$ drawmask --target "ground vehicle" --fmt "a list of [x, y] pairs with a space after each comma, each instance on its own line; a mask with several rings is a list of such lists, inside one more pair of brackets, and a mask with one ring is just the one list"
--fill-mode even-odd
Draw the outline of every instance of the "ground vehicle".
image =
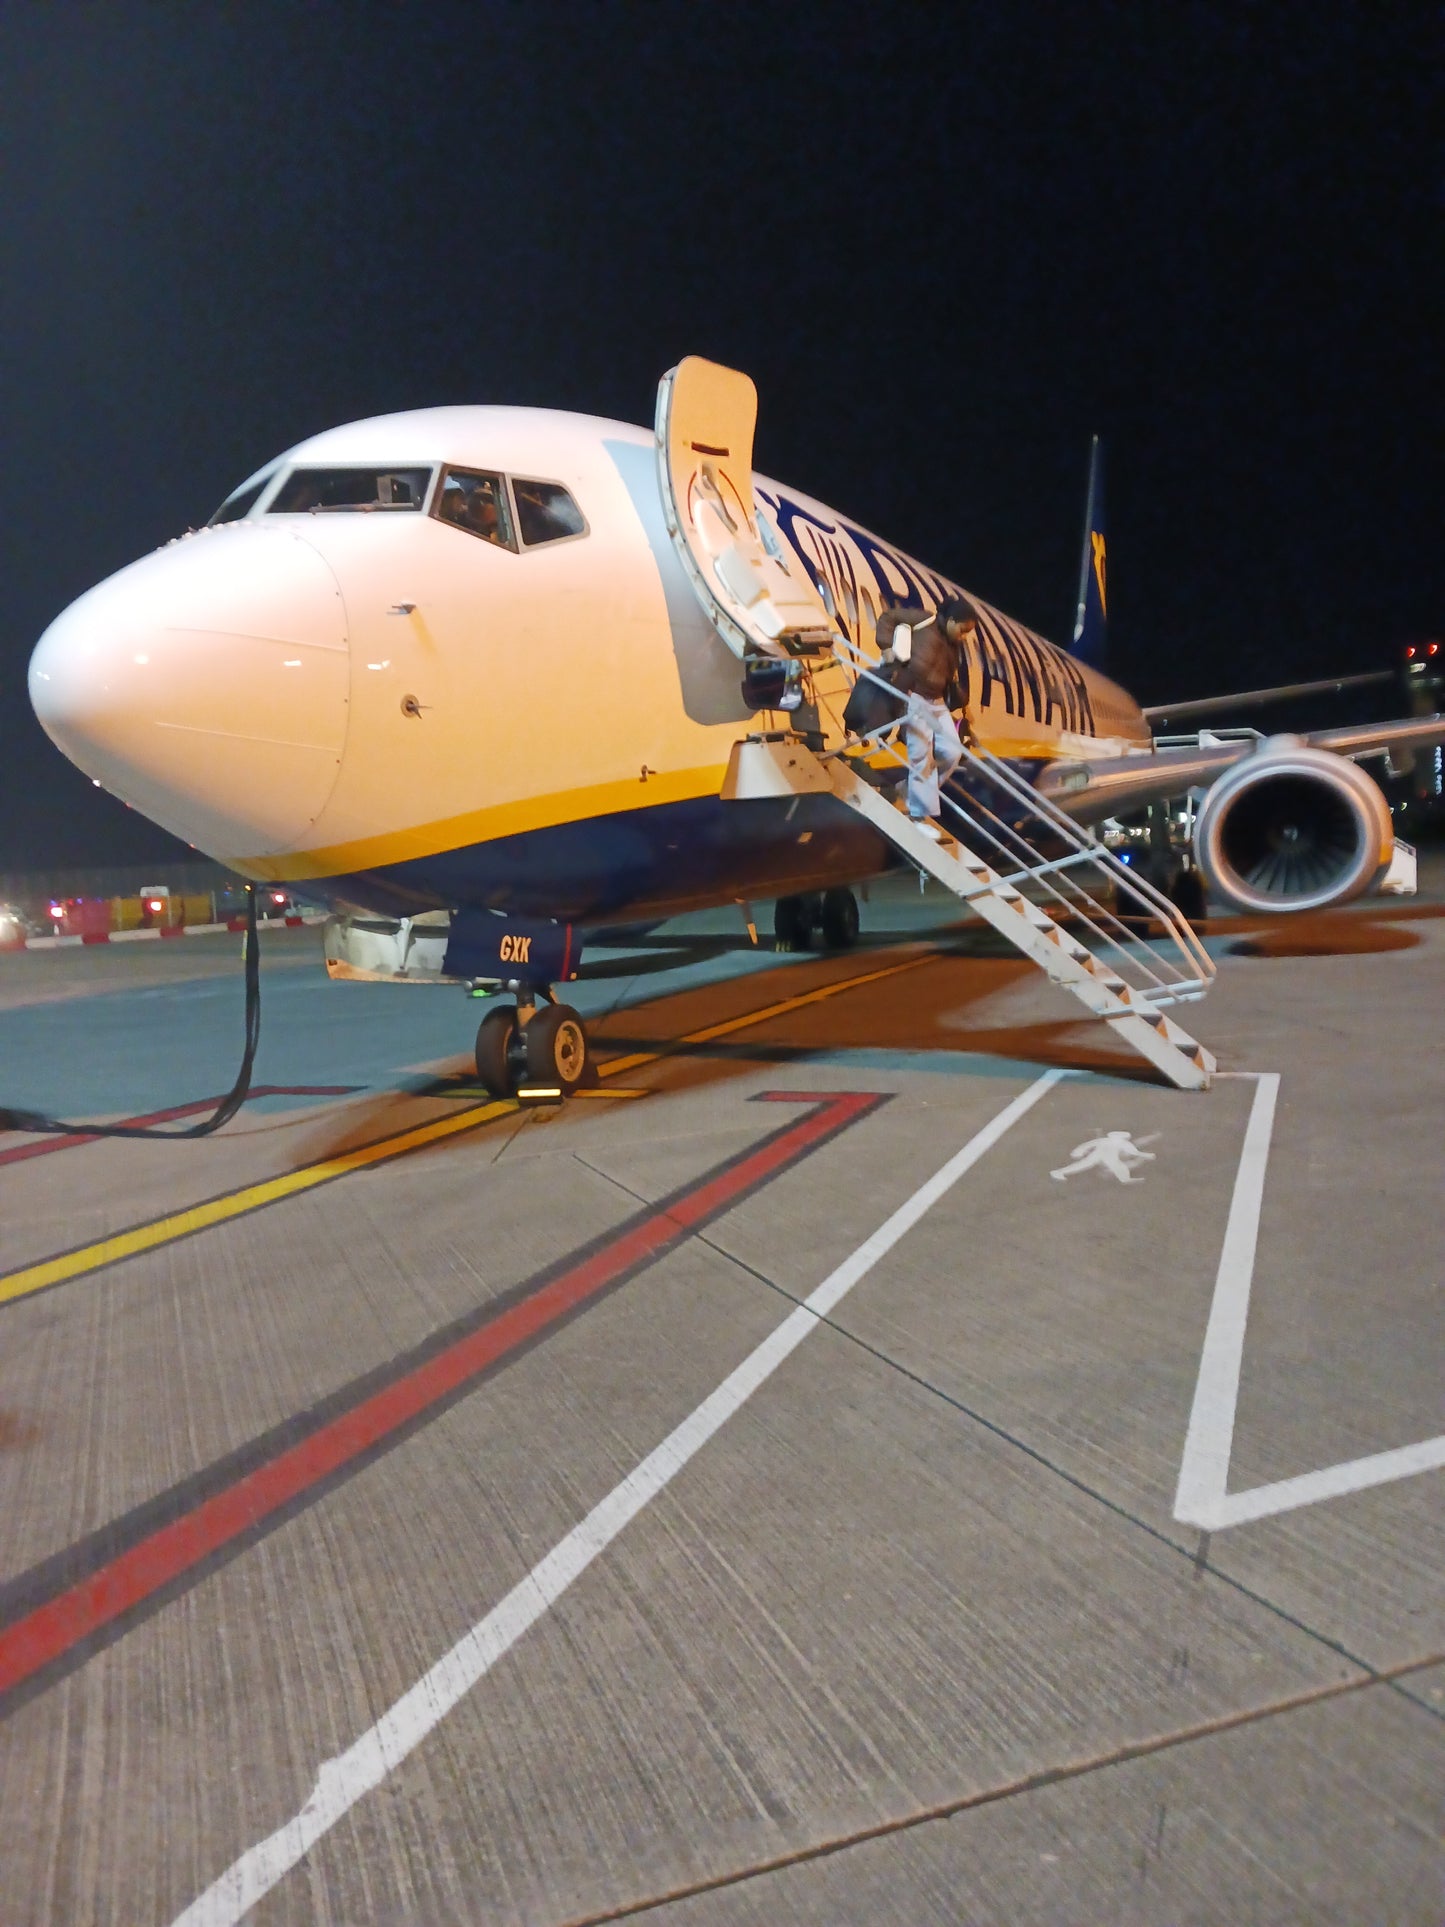
[[9, 903], [0, 902], [0, 949], [20, 945], [33, 932], [29, 920], [19, 906]]

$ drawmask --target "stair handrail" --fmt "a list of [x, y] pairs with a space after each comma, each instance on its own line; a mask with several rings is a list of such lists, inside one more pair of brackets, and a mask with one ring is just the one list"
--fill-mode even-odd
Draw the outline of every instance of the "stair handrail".
[[[1217, 970], [1203, 943], [1182, 913], [1156, 886], [1121, 862], [1116, 855], [999, 757], [975, 744], [964, 742], [964, 755], [1033, 818], [1042, 822], [1073, 852], [1069, 858], [1048, 860], [1017, 827], [1007, 823], [980, 798], [964, 791], [966, 806], [944, 786], [940, 798], [953, 813], [988, 842], [1071, 915], [1080, 918], [1118, 959], [1152, 982], [1153, 990], [1142, 992], [1153, 1005], [1201, 997]], [[1086, 860], [1160, 922], [1187, 966], [1183, 971], [1072, 878], [1063, 877], [1063, 867]], [[906, 770], [907, 760], [895, 741], [904, 719], [899, 715], [868, 731], [850, 734], [845, 744], [823, 754], [823, 760], [849, 756], [872, 745]], [[858, 646], [839, 635], [833, 653], [843, 666], [897, 698], [900, 692], [877, 671]]]

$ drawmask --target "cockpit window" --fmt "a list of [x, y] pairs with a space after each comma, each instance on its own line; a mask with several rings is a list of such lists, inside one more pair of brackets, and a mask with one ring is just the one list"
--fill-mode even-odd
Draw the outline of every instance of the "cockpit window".
[[250, 478], [230, 494], [210, 519], [209, 527], [245, 518], [276, 474], [277, 464], [273, 462], [257, 475]]
[[499, 475], [457, 469], [447, 469], [432, 511], [438, 518], [485, 540], [511, 550], [516, 549], [505, 485]]
[[433, 471], [427, 468], [371, 468], [296, 469], [287, 477], [266, 511], [270, 514], [346, 511], [419, 511], [424, 503]]
[[513, 478], [513, 485], [522, 540], [529, 547], [565, 539], [586, 533], [586, 523], [577, 504], [566, 488], [556, 483]]

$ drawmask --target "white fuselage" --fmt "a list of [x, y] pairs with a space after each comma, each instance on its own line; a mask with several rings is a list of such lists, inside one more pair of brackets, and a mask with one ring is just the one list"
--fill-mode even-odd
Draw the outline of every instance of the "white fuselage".
[[[550, 411], [483, 407], [426, 410], [360, 422], [313, 437], [284, 456], [244, 517], [185, 536], [90, 590], [51, 624], [33, 654], [29, 688], [38, 717], [62, 750], [105, 787], [186, 841], [243, 872], [335, 902], [390, 911], [467, 903], [571, 917], [608, 916], [871, 874], [891, 860], [881, 843], [824, 815], [805, 836], [760, 811], [719, 824], [718, 798], [733, 743], [755, 722], [741, 702], [738, 665], [697, 601], [664, 527], [651, 434], [636, 427]], [[970, 721], [984, 746], [1029, 761], [1149, 745], [1148, 725], [1124, 691], [974, 598], [984, 630], [968, 665]], [[840, 625], [867, 649], [883, 603], [929, 608], [956, 586], [815, 501], [758, 478], [757, 492], [795, 556], [829, 584]], [[583, 531], [534, 546], [501, 547], [434, 514], [448, 468], [506, 478], [516, 508], [519, 480], [561, 485], [586, 519]], [[295, 471], [354, 466], [428, 471], [421, 507], [267, 512]], [[830, 664], [815, 686], [824, 732], [837, 741], [846, 678]]]

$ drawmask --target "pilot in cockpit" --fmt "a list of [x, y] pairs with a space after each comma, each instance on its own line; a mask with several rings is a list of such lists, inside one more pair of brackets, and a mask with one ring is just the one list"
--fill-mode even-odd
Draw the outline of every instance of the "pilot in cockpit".
[[497, 503], [491, 483], [481, 482], [470, 491], [468, 501], [468, 526], [476, 533], [491, 541], [498, 542], [502, 540]]
[[437, 509], [440, 518], [496, 544], [507, 546], [507, 540], [496, 496], [496, 484], [489, 478], [449, 474], [446, 479], [443, 495]]

